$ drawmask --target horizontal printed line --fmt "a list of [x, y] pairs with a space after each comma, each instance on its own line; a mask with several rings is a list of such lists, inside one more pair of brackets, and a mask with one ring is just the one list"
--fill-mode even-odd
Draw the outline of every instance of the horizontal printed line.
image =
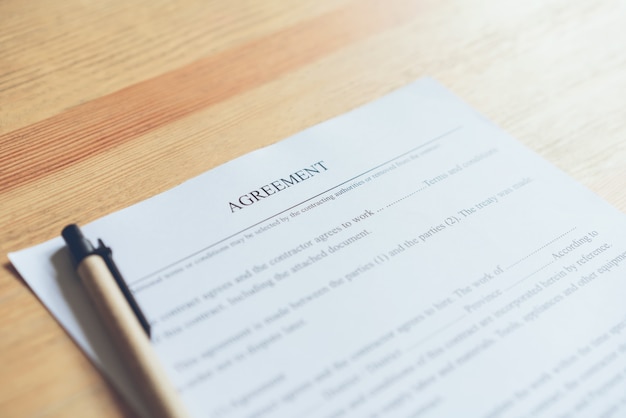
[[510, 269], [515, 266], [519, 264], [527, 259], [532, 256], [544, 249], [548, 246], [562, 238], [576, 229], [578, 227], [575, 227], [571, 229], [560, 235], [548, 242], [543, 245], [539, 248], [527, 255], [521, 259], [515, 262], [506, 268], [506, 270]]
[[378, 169], [421, 148], [429, 145], [460, 130], [462, 126], [458, 126], [437, 136], [409, 150], [359, 174], [317, 194], [295, 204], [290, 207], [283, 210], [261, 220], [228, 236], [223, 238], [173, 262], [150, 273], [136, 280], [128, 282], [131, 285], [135, 285], [179, 264], [180, 263], [200, 254], [216, 246], [266, 222], [301, 205], [319, 197], [338, 188]]

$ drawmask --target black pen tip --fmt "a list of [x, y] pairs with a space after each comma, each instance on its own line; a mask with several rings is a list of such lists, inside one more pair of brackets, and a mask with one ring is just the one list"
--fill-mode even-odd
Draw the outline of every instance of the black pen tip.
[[94, 248], [90, 241], [84, 237], [79, 227], [75, 224], [69, 224], [62, 230], [61, 234], [66, 243], [66, 244], [69, 249], [72, 259], [75, 264], [79, 264], [86, 256], [93, 254]]

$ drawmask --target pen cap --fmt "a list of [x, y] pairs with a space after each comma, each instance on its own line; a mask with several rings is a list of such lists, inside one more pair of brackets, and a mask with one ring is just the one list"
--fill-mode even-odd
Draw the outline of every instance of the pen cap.
[[61, 234], [66, 243], [67, 247], [68, 247], [73, 261], [77, 265], [86, 257], [94, 253], [94, 248], [90, 241], [84, 237], [79, 227], [75, 224], [70, 224], [63, 229]]

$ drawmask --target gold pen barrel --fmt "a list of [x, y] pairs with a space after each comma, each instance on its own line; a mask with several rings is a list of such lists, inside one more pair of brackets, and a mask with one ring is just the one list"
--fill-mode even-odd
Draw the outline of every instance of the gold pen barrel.
[[151, 417], [162, 418], [181, 418], [189, 416], [182, 402], [178, 393], [170, 381], [154, 351], [150, 342], [142, 327], [121, 291], [102, 257], [94, 254], [86, 257], [78, 264], [77, 271], [107, 328], [119, 351], [126, 365], [130, 370], [150, 412]]

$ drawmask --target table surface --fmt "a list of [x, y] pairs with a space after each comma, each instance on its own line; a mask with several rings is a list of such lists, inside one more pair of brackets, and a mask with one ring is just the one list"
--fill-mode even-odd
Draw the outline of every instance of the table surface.
[[163, 0], [111, 1], [67, 0], [62, 2], [3, 0], [0, 9], [0, 416], [116, 417], [134, 415], [32, 293], [7, 260], [7, 253], [56, 237], [67, 222], [83, 224], [168, 189], [211, 168], [367, 102], [424, 75], [433, 76], [519, 140], [626, 213], [626, 1], [610, 0], [477, 0], [471, 1], [429, 0], [169, 1]]

